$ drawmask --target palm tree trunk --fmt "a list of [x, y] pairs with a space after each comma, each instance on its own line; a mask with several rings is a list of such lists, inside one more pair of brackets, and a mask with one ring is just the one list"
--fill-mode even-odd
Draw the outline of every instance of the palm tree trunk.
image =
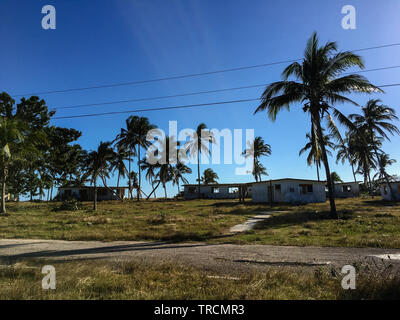
[[53, 184], [51, 187], [50, 196], [50, 200], [54, 199], [53, 198], [52, 196], [53, 192]]
[[317, 168], [317, 176], [319, 182], [320, 180], [319, 167], [318, 162], [316, 166]]
[[129, 162], [128, 167], [129, 165], [128, 180], [128, 184], [129, 190], [128, 199], [132, 199], [132, 192], [131, 175], [131, 148], [129, 151]]
[[[198, 165], [197, 163], [198, 175], [198, 199], [202, 198], [201, 197], [200, 188], [200, 148], [198, 148], [197, 155], [197, 159]], [[197, 142], [200, 143], [201, 143], [201, 141]]]
[[140, 201], [141, 193], [141, 175], [140, 158], [140, 150], [141, 148], [139, 144], [138, 147], [138, 186], [137, 197], [137, 201]]
[[165, 199], [167, 199], [167, 194], [166, 185], [163, 181], [163, 186], [165, 194]]
[[314, 117], [314, 119], [317, 129], [318, 140], [319, 140], [322, 153], [322, 159], [324, 164], [326, 176], [328, 187], [328, 193], [330, 204], [330, 214], [331, 218], [337, 219], [338, 217], [334, 198], [333, 185], [332, 183], [330, 170], [328, 160], [322, 132], [320, 115], [317, 111], [312, 117]]
[[370, 174], [370, 171], [368, 171], [369, 186], [370, 194], [372, 197], [372, 198], [374, 197], [372, 187], [372, 182]]
[[146, 199], [147, 200], [148, 200], [154, 192], [155, 195], [155, 190], [157, 189], [161, 182], [160, 180], [157, 185], [148, 196]]
[[97, 209], [97, 180], [96, 182], [97, 178], [94, 178], [94, 199], [93, 210], [96, 211]]
[[350, 163], [351, 165], [353, 175], [354, 179], [354, 182], [357, 182], [356, 177], [355, 170], [354, 172], [354, 167], [353, 163]]

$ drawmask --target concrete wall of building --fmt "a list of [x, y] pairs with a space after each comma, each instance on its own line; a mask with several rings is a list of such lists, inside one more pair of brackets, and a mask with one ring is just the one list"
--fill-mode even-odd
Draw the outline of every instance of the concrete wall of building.
[[340, 198], [344, 198], [359, 197], [360, 195], [360, 184], [357, 182], [350, 182], [348, 183], [335, 183], [334, 187], [334, 191], [335, 197]]
[[400, 201], [400, 182], [394, 182], [396, 183], [391, 183], [391, 185], [393, 193], [393, 199], [389, 190], [388, 189], [387, 185], [383, 184], [381, 185], [380, 189], [382, 197], [384, 200], [393, 201]]
[[[201, 197], [205, 199], [238, 199], [239, 195], [238, 188], [233, 186], [231, 187], [230, 186], [218, 185], [213, 186], [209, 185], [201, 185], [200, 188]], [[198, 186], [190, 186], [186, 185], [184, 188], [184, 199], [189, 200], [198, 198]], [[234, 193], [230, 192], [230, 188], [235, 188], [238, 191]], [[217, 191], [218, 188], [218, 193]]]
[[[68, 197], [72, 197], [78, 199], [78, 200], [89, 201], [93, 201], [94, 199], [94, 189], [90, 188], [60, 188], [59, 191], [60, 198], [63, 199]], [[97, 198], [99, 201], [106, 200], [117, 200], [118, 198], [111, 190], [103, 188], [99, 188], [97, 191]], [[120, 195], [121, 196], [123, 196], [125, 192], [124, 189], [119, 189]]]
[[[272, 181], [272, 190], [273, 202], [298, 203], [304, 203], [325, 202], [326, 200], [325, 184], [322, 181], [321, 183], [299, 180], [283, 180], [279, 181]], [[252, 187], [252, 196], [253, 202], [259, 203], [266, 202], [266, 203], [270, 202], [270, 182], [264, 182], [260, 183], [254, 183]], [[312, 192], [306, 191], [304, 194], [302, 185], [312, 185]]]

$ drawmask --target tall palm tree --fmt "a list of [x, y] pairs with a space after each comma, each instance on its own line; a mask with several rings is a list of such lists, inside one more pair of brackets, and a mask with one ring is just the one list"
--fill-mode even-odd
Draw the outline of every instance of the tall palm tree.
[[260, 181], [261, 183], [262, 179], [262, 175], [268, 176], [268, 174], [266, 168], [258, 161], [256, 161], [253, 167], [253, 169], [252, 173], [256, 180], [256, 182]]
[[216, 184], [219, 178], [216, 172], [214, 172], [211, 168], [207, 168], [203, 173], [203, 177], [202, 175], [201, 180], [204, 184]]
[[338, 173], [334, 171], [331, 174], [331, 179], [333, 183], [342, 183], [343, 181], [340, 177]]
[[[308, 141], [304, 147], [299, 151], [299, 157], [304, 153], [309, 150], [307, 161], [308, 167], [315, 163], [317, 172], [317, 178], [319, 182], [320, 180], [319, 168], [321, 167], [322, 150], [321, 145], [318, 141], [317, 135], [312, 125], [311, 133], [306, 133], [306, 138]], [[331, 141], [331, 135], [323, 135], [323, 142], [325, 146], [327, 155], [332, 155], [328, 148], [334, 148], [334, 144]]]
[[[146, 158], [143, 158], [140, 163], [141, 169], [142, 170], [146, 171], [146, 175], [145, 176], [152, 186], [154, 189], [154, 183], [156, 175], [156, 169], [160, 167], [159, 166], [158, 164], [152, 164], [147, 161]], [[154, 191], [154, 195], [156, 199], [156, 197], [155, 190]]]
[[[130, 117], [125, 120], [126, 128], [121, 128], [120, 132], [114, 141], [118, 150], [125, 150], [128, 154], [128, 173], [132, 171], [131, 168], [132, 156], [137, 156], [136, 147], [136, 135], [135, 130], [134, 123]], [[129, 191], [128, 193], [129, 199], [132, 199], [132, 182], [129, 173], [128, 175], [128, 185]]]
[[[294, 103], [302, 104], [302, 109], [310, 115], [311, 122], [315, 129], [319, 141], [323, 141], [322, 121], [326, 119], [330, 130], [334, 133], [339, 133], [332, 117], [336, 118], [344, 125], [351, 126], [351, 122], [333, 104], [349, 102], [354, 105], [358, 104], [343, 95], [355, 92], [362, 92], [369, 93], [373, 91], [383, 92], [377, 87], [372, 85], [367, 79], [360, 75], [354, 74], [342, 75], [347, 69], [354, 67], [365, 68], [361, 57], [351, 52], [337, 52], [337, 43], [329, 42], [320, 47], [316, 32], [314, 33], [307, 44], [302, 63], [295, 62], [289, 65], [283, 72], [283, 81], [275, 82], [267, 86], [261, 97], [261, 103], [254, 113], [267, 110], [270, 119], [274, 121], [279, 111], [285, 108], [290, 110], [290, 105]], [[325, 145], [321, 142], [321, 159], [324, 165], [328, 187], [330, 203], [330, 213], [332, 218], [338, 218], [336, 209], [328, 159]], [[295, 80], [289, 80], [292, 76]]]
[[380, 153], [377, 160], [379, 171], [375, 174], [373, 178], [374, 180], [376, 179], [383, 180], [387, 176], [390, 178], [388, 179], [392, 178], [387, 172], [387, 167], [397, 162], [395, 159], [390, 159], [390, 158], [389, 154], [384, 153]]
[[[179, 152], [178, 147], [179, 143], [175, 139], [174, 137], [165, 136], [164, 141], [161, 141], [163, 146], [163, 150], [160, 150], [159, 156], [164, 160], [161, 164], [158, 163], [155, 167], [159, 169], [157, 173], [155, 178], [154, 183], [157, 183], [156, 186], [146, 199], [148, 199], [161, 183], [163, 187], [165, 195], [165, 199], [167, 199], [167, 195], [166, 184], [169, 182], [174, 180], [174, 172], [173, 163], [171, 163], [171, 159], [177, 159], [178, 153]], [[176, 156], [170, 155], [171, 151]]]
[[[124, 178], [127, 176], [128, 172], [127, 167], [126, 169], [125, 161], [129, 159], [129, 153], [125, 151], [127, 150], [122, 149], [118, 149], [115, 153], [115, 155], [110, 164], [110, 170], [114, 172], [118, 171], [117, 185], [117, 189], [119, 187], [120, 179], [120, 178]], [[119, 193], [117, 196], [119, 197]]]
[[336, 162], [337, 164], [340, 160], [343, 165], [347, 159], [348, 163], [351, 165], [354, 182], [357, 182], [354, 166], [356, 164], [356, 160], [354, 156], [350, 153], [349, 144], [349, 132], [346, 132], [346, 138], [344, 139], [339, 139], [339, 143], [333, 148], [338, 151], [337, 152]]
[[149, 119], [145, 117], [131, 116], [130, 121], [132, 124], [135, 140], [134, 138], [134, 143], [137, 147], [137, 152], [138, 174], [138, 185], [137, 200], [139, 201], [141, 197], [141, 169], [140, 165], [141, 153], [141, 149], [149, 147], [150, 143], [146, 138], [149, 131], [157, 127], [149, 123]]
[[[265, 172], [265, 167], [263, 167], [259, 161], [262, 156], [267, 156], [271, 155], [271, 147], [270, 145], [265, 143], [261, 136], [257, 136], [253, 141], [249, 142], [248, 143], [247, 149], [244, 150], [243, 154], [245, 158], [252, 157], [253, 161], [253, 176], [254, 176], [257, 183], [260, 176], [260, 171], [263, 172], [263, 170], [260, 170], [262, 166]], [[255, 167], [258, 166], [258, 168]]]
[[[379, 159], [378, 147], [373, 143], [374, 137], [390, 140], [389, 135], [400, 134], [400, 130], [390, 121], [399, 120], [394, 109], [382, 104], [380, 99], [372, 99], [367, 102], [366, 106], [362, 107], [362, 114], [351, 114], [349, 117], [354, 120], [355, 125], [359, 128], [364, 129], [368, 134], [368, 136], [373, 147], [378, 166], [380, 164]], [[389, 178], [385, 170], [380, 170], [384, 176], [384, 180], [385, 180], [391, 195], [393, 198], [393, 190], [392, 190]]]
[[[198, 198], [201, 199], [200, 186], [201, 181], [200, 172], [200, 154], [202, 153], [208, 156], [210, 155], [209, 143], [213, 144], [215, 141], [211, 131], [207, 129], [206, 124], [202, 123], [198, 125], [195, 133], [184, 146], [186, 150], [188, 150], [190, 155], [192, 158], [197, 157], [197, 167], [198, 179], [197, 177], [198, 185]], [[203, 133], [203, 138], [201, 137]]]
[[376, 147], [380, 148], [382, 140], [375, 137], [372, 141], [369, 137], [369, 133], [362, 128], [358, 127], [349, 132], [348, 148], [349, 152], [354, 159], [358, 166], [356, 173], [363, 175], [364, 179], [364, 185], [370, 192], [372, 195], [372, 187], [370, 175], [371, 169], [376, 169], [376, 162], [374, 158], [374, 148]]
[[189, 167], [182, 163], [177, 163], [173, 169], [173, 181], [172, 179], [173, 184], [176, 184], [178, 189], [178, 196], [180, 192], [180, 181], [181, 181], [186, 184], [188, 183], [188, 180], [183, 176], [186, 174], [190, 174], [193, 172], [192, 171]]
[[100, 142], [97, 151], [93, 151], [89, 153], [85, 162], [86, 169], [87, 173], [91, 178], [91, 182], [94, 186], [94, 197], [93, 210], [97, 211], [97, 178], [99, 177], [103, 179], [108, 177], [108, 173], [110, 169], [110, 164], [114, 157], [114, 152], [111, 146], [112, 142]]

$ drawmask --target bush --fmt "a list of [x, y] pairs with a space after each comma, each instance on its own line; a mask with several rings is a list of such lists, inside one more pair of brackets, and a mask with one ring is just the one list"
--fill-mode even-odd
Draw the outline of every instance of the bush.
[[81, 202], [76, 199], [70, 199], [68, 200], [64, 200], [61, 205], [57, 208], [54, 210], [59, 211], [73, 211], [82, 210], [83, 207]]

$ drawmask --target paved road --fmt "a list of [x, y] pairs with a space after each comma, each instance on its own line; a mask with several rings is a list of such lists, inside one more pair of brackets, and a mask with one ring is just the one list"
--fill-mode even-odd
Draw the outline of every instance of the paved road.
[[[264, 268], [272, 266], [311, 268], [322, 265], [333, 265], [339, 267], [361, 261], [368, 263], [382, 263], [381, 257], [391, 256], [391, 262], [400, 270], [400, 249], [354, 248], [320, 247], [306, 247], [259, 245], [245, 245], [190, 243], [142, 242], [129, 242], [125, 241], [111, 242], [85, 241], [35, 240], [0, 239], [0, 260], [4, 263], [13, 263], [21, 259], [31, 258], [42, 259], [48, 261], [63, 260], [111, 259], [116, 260], [143, 260], [152, 262], [171, 261], [200, 267], [206, 270], [220, 271], [232, 273]], [[371, 258], [374, 256], [380, 256], [380, 258]]]

